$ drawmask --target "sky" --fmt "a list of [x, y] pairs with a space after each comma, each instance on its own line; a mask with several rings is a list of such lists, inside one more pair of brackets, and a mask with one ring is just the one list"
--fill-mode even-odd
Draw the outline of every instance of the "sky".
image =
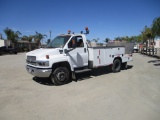
[[7, 38], [6, 37], [3, 30], [7, 27], [15, 31], [19, 31], [24, 35], [34, 35], [36, 31], [43, 34], [46, 34], [47, 36], [46, 40], [50, 38], [49, 30], [52, 32], [51, 37], [52, 39], [59, 34], [63, 34], [70, 30], [73, 32], [78, 33], [88, 27], [90, 31], [90, 35], [87, 35], [87, 39], [91, 40], [99, 38], [99, 42], [103, 42], [106, 38], [113, 39], [119, 36], [130, 36], [139, 35], [145, 26], [151, 26], [152, 22], [156, 17], [160, 17], [160, 0], [0, 0], [0, 34], [2, 34], [3, 38]]

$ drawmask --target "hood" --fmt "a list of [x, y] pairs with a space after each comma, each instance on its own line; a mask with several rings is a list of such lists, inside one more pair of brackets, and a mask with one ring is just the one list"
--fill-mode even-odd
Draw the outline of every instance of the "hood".
[[53, 49], [49, 48], [48, 49], [46, 48], [40, 48], [42, 49], [38, 49], [27, 53], [26, 55], [29, 56], [36, 56], [38, 58], [42, 58], [46, 56], [47, 55], [51, 55], [49, 56], [55, 55], [59, 55], [60, 54], [59, 49], [61, 48], [53, 48], [55, 49], [51, 48]]
[[27, 53], [28, 54], [35, 56], [33, 55], [39, 55], [47, 53], [49, 53], [54, 50], [56, 49], [46, 49], [40, 48], [42, 49], [37, 49]]

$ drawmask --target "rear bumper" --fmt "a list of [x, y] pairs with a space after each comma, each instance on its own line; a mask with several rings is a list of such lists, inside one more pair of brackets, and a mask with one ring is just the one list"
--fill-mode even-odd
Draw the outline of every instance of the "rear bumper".
[[26, 65], [26, 68], [27, 72], [34, 76], [39, 77], [49, 77], [52, 71], [52, 69], [48, 68], [49, 69], [45, 68], [36, 68]]

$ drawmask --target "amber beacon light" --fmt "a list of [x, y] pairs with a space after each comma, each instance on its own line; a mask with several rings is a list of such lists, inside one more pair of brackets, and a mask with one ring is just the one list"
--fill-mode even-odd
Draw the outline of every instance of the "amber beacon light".
[[85, 26], [86, 34], [89, 34], [89, 30], [87, 26], [86, 28]]

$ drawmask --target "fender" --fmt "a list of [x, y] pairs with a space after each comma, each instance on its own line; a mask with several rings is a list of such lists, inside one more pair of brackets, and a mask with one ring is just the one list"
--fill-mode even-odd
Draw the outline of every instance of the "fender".
[[65, 55], [61, 55], [59, 56], [60, 55], [53, 57], [50, 61], [50, 68], [52, 68], [52, 65], [55, 64], [65, 62], [69, 63], [69, 64], [71, 71], [75, 71], [74, 70], [70, 57]]

